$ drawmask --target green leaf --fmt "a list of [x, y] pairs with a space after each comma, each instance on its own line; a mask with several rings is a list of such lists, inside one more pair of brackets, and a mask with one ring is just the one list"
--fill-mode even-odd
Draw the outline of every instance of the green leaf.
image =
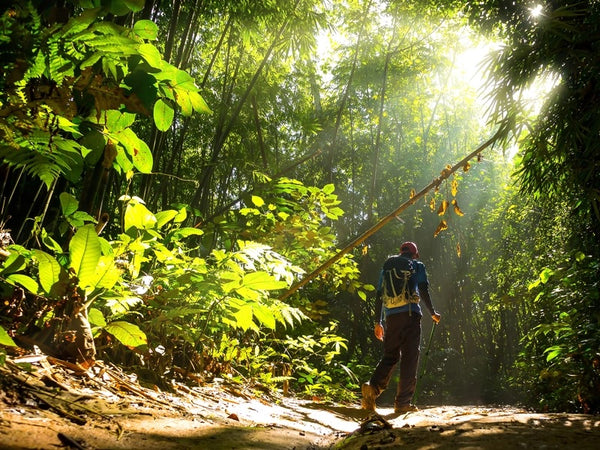
[[127, 157], [127, 153], [123, 145], [117, 145], [117, 154], [115, 160], [116, 166], [120, 168], [122, 172], [128, 172], [133, 169], [133, 164], [129, 158]]
[[16, 345], [12, 338], [11, 338], [3, 327], [0, 327], [0, 345], [8, 346], [12, 347], [16, 347]]
[[260, 197], [258, 196], [252, 195], [252, 200], [253, 204], [257, 207], [260, 207], [264, 205], [265, 204], [264, 200]]
[[139, 20], [134, 24], [133, 29], [134, 33], [139, 37], [143, 39], [152, 40], [157, 39], [158, 33], [158, 26], [153, 22], [149, 20]]
[[287, 287], [287, 283], [283, 281], [276, 280], [273, 276], [266, 272], [262, 271], [257, 271], [245, 275], [243, 279], [243, 286], [251, 289], [258, 290], [272, 290], [281, 289]]
[[554, 271], [548, 268], [545, 268], [540, 274], [539, 276], [542, 283], [547, 283], [548, 281], [554, 273]]
[[174, 222], [179, 223], [180, 223], [186, 220], [187, 216], [187, 211], [185, 207], [179, 210], [177, 215], [174, 219]]
[[100, 9], [91, 9], [95, 7], [90, 6], [90, 8], [85, 10], [79, 15], [75, 17], [70, 18], [68, 22], [64, 25], [61, 31], [65, 37], [78, 33], [84, 30], [94, 22], [97, 18], [100, 12]]
[[91, 56], [81, 63], [79, 69], [83, 71], [86, 68], [92, 66], [98, 62], [104, 55], [104, 53], [100, 51], [94, 52]]
[[42, 242], [46, 247], [54, 252], [54, 253], [59, 254], [63, 252], [62, 248], [58, 242], [53, 239], [47, 232], [45, 229], [42, 229], [41, 234]]
[[124, 345], [130, 348], [136, 348], [147, 345], [147, 337], [143, 331], [136, 325], [123, 321], [116, 321], [110, 323], [104, 327], [105, 331], [112, 335]]
[[140, 54], [146, 61], [149, 65], [155, 68], [161, 68], [162, 57], [158, 49], [152, 44], [147, 43], [139, 44], [138, 50]]
[[151, 173], [153, 165], [153, 159], [151, 151], [147, 144], [141, 139], [136, 139], [136, 144], [133, 150], [132, 157], [134, 165], [141, 173]]
[[94, 326], [101, 327], [101, 328], [105, 327], [107, 323], [103, 314], [101, 311], [95, 308], [90, 308], [88, 312], [88, 319], [91, 325]]
[[96, 269], [101, 255], [99, 238], [96, 233], [94, 225], [90, 224], [79, 228], [71, 240], [69, 245], [70, 259], [70, 268], [73, 270], [79, 281], [79, 285], [84, 288], [91, 287], [96, 279]]
[[171, 234], [171, 237], [177, 240], [194, 235], [196, 236], [200, 236], [204, 234], [205, 233], [201, 230], [196, 228], [190, 227], [184, 227], [173, 231]]
[[157, 222], [156, 218], [142, 203], [131, 202], [127, 204], [125, 213], [124, 228], [127, 233], [131, 228], [135, 228], [141, 230], [153, 228]]
[[97, 221], [95, 218], [84, 211], [77, 211], [72, 214], [72, 220], [76, 223], [78, 223], [77, 227], [82, 226], [85, 222], [89, 222], [96, 223]]
[[167, 131], [170, 127], [172, 123], [174, 116], [174, 110], [167, 102], [162, 99], [158, 99], [154, 106], [153, 115], [156, 126], [160, 131]]
[[34, 248], [33, 253], [38, 262], [38, 278], [41, 286], [45, 293], [50, 294], [53, 286], [60, 281], [61, 267], [56, 259], [47, 253], [40, 250], [35, 250]]
[[275, 329], [276, 325], [275, 317], [272, 311], [266, 306], [261, 304], [255, 303], [253, 306], [253, 311], [254, 315], [261, 324], [270, 329]]
[[161, 211], [155, 214], [157, 221], [156, 225], [159, 229], [161, 228], [172, 220], [178, 215], [178, 211], [174, 210], [164, 210], [166, 211]]
[[323, 189], [322, 189], [325, 194], [330, 194], [334, 192], [335, 188], [336, 187], [332, 184], [328, 184], [324, 186]]
[[11, 253], [3, 263], [2, 268], [0, 274], [9, 274], [17, 272], [22, 270], [26, 267], [26, 263], [25, 258], [21, 255], [17, 253]]
[[211, 114], [212, 111], [207, 104], [204, 99], [199, 93], [191, 90], [188, 94], [194, 110], [201, 113]]
[[238, 311], [233, 314], [235, 318], [237, 326], [245, 331], [251, 328], [257, 328], [253, 321], [253, 308], [251, 304], [246, 304], [241, 307]]
[[181, 109], [181, 113], [185, 116], [191, 116], [193, 112], [193, 106], [188, 91], [182, 90], [177, 90], [176, 99], [178, 105]]
[[135, 12], [139, 12], [143, 10], [145, 2], [145, 0], [122, 0], [123, 2], [131, 11]]
[[[85, 162], [91, 166], [95, 165], [103, 155], [106, 144], [106, 138], [103, 134], [96, 130], [90, 130], [81, 138], [80, 143], [84, 148], [82, 149]], [[86, 153], [86, 149], [90, 151]]]
[[156, 84], [157, 80], [153, 75], [141, 70], [135, 70], [124, 78], [124, 83], [132, 88], [133, 91], [142, 102], [144, 106], [148, 111], [151, 110], [157, 97], [158, 90]]
[[548, 348], [543, 352], [546, 353], [546, 361], [548, 362], [554, 359], [560, 355], [563, 351], [563, 350], [561, 346], [553, 346]]
[[245, 286], [239, 286], [235, 288], [236, 293], [244, 299], [244, 300], [249, 301], [259, 301], [261, 297], [262, 296], [260, 291], [255, 290]]
[[125, 129], [130, 127], [134, 123], [136, 116], [135, 114], [113, 110], [108, 110], [104, 112], [106, 119], [106, 126], [110, 131], [114, 133], [125, 130]]
[[33, 279], [27, 275], [19, 274], [11, 274], [6, 277], [6, 280], [13, 285], [16, 284], [20, 285], [33, 294], [37, 294], [39, 289], [38, 283]]
[[197, 91], [197, 87], [196, 87], [194, 78], [190, 74], [185, 71], [177, 69], [175, 75], [175, 79], [171, 83], [172, 86], [178, 88], [176, 89], [181, 89], [193, 92]]
[[115, 266], [113, 255], [105, 255], [100, 257], [96, 271], [96, 278], [93, 285], [98, 288], [102, 288], [111, 289], [120, 279], [122, 274], [122, 270]]

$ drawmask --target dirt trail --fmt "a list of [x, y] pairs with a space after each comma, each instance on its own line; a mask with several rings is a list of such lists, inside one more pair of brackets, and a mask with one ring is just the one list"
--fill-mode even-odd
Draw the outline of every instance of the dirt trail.
[[388, 448], [417, 449], [572, 449], [584, 450], [600, 448], [600, 416], [568, 414], [536, 414], [512, 407], [450, 406], [423, 407], [419, 412], [399, 415], [387, 408], [378, 408], [377, 414], [370, 414], [359, 409], [359, 404], [341, 405], [283, 397], [268, 397], [256, 395], [249, 390], [217, 382], [197, 388], [175, 385], [177, 393], [167, 393], [142, 387], [134, 382], [113, 377], [104, 384], [85, 378], [61, 377], [53, 367], [53, 373], [46, 371], [42, 377], [10, 373], [4, 369], [0, 370], [0, 449], [54, 449], [58, 448], [167, 450], [174, 449], [361, 449]]

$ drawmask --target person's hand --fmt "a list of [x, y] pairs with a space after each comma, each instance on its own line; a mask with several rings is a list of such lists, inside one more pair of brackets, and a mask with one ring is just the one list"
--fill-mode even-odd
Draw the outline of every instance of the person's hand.
[[384, 329], [381, 323], [377, 323], [375, 324], [374, 333], [375, 335], [378, 340], [383, 341], [384, 331]]
[[431, 316], [433, 321], [437, 324], [440, 322], [441, 316], [439, 313], [436, 312]]

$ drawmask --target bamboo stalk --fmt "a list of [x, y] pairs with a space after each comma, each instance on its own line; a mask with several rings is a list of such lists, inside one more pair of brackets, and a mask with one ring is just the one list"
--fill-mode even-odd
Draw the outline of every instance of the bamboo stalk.
[[501, 130], [498, 130], [492, 137], [483, 143], [476, 149], [449, 169], [444, 169], [439, 177], [435, 179], [428, 185], [386, 216], [373, 226], [352, 241], [335, 255], [301, 280], [291, 286], [289, 290], [282, 294], [278, 299], [285, 300], [299, 289], [305, 285], [323, 271], [331, 266], [351, 250], [363, 242], [369, 237], [374, 234], [399, 215], [399, 214], [425, 196], [429, 191], [437, 187], [451, 175], [459, 169], [463, 167], [473, 158], [481, 153], [486, 148], [496, 142], [501, 134]]

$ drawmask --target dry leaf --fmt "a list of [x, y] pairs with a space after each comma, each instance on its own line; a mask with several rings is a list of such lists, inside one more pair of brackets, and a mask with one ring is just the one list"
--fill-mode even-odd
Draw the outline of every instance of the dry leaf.
[[469, 171], [471, 167], [470, 162], [467, 161], [463, 167], [463, 171], [466, 172], [468, 172]]
[[445, 214], [449, 205], [449, 203], [447, 200], [443, 200], [439, 207], [437, 212], [439, 216], [441, 216]]
[[434, 233], [434, 237], [437, 237], [441, 231], [447, 230], [448, 226], [445, 220], [442, 220]]
[[414, 198], [416, 194], [416, 193], [415, 189], [411, 189], [410, 195], [410, 199]]
[[456, 248], [457, 255], [460, 259], [461, 255], [461, 248], [460, 243], [457, 243]]
[[458, 189], [458, 181], [455, 179], [453, 179], [451, 184], [451, 188], [452, 196], [456, 196]]
[[432, 198], [429, 204], [429, 206], [431, 210], [431, 211], [435, 211], [436, 205], [436, 203], [435, 198]]
[[459, 216], [464, 216], [464, 214], [459, 207], [456, 200], [454, 199], [452, 200], [452, 204], [454, 207], [454, 212]]

